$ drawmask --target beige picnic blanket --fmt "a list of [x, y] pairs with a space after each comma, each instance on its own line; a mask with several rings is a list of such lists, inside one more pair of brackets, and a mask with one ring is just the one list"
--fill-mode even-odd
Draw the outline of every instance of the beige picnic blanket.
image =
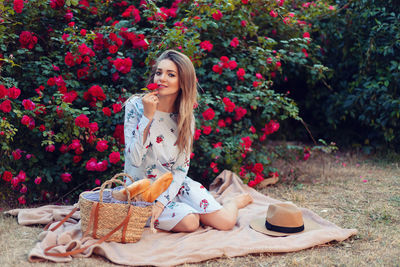
[[[73, 257], [90, 257], [92, 253], [103, 256], [114, 263], [126, 265], [136, 265], [173, 266], [179, 264], [201, 262], [212, 258], [241, 256], [252, 253], [273, 252], [292, 252], [308, 248], [335, 240], [342, 241], [357, 233], [357, 229], [343, 229], [324, 219], [307, 209], [302, 208], [303, 216], [310, 218], [321, 225], [322, 229], [285, 237], [272, 237], [250, 229], [249, 224], [254, 217], [265, 216], [269, 203], [276, 203], [281, 201], [266, 196], [243, 184], [240, 178], [232, 172], [225, 170], [213, 182], [210, 187], [210, 191], [218, 201], [246, 192], [252, 195], [254, 202], [239, 212], [238, 220], [236, 226], [231, 231], [219, 231], [209, 227], [202, 227], [192, 233], [180, 233], [158, 232], [154, 234], [146, 228], [140, 241], [136, 243], [123, 244], [114, 242], [105, 242], [91, 247], [81, 254], [76, 255]], [[94, 239], [88, 237], [80, 241], [82, 233], [80, 229], [79, 212], [75, 212], [73, 218], [54, 232], [44, 231], [39, 235], [39, 241], [29, 254], [28, 258], [30, 262], [48, 260], [56, 262], [69, 262], [73, 260], [72, 256], [60, 258], [44, 255], [44, 248], [58, 244], [51, 252], [64, 252], [94, 243]], [[23, 225], [34, 224], [45, 224], [54, 220], [53, 226], [72, 210], [73, 206], [59, 206], [49, 205], [43, 207], [28, 209], [17, 209], [5, 212], [18, 217], [18, 223]]]

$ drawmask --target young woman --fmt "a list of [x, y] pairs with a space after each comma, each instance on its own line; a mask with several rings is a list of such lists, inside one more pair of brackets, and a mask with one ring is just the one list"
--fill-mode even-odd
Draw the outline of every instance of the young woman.
[[173, 180], [167, 190], [160, 195], [154, 204], [150, 226], [167, 231], [180, 232], [191, 232], [196, 230], [200, 223], [222, 230], [232, 229], [236, 223], [238, 210], [252, 202], [252, 198], [247, 194], [240, 195], [233, 199], [228, 201], [221, 206], [203, 186], [187, 176], [194, 133], [194, 124], [193, 107], [196, 103], [197, 93], [195, 69], [189, 58], [185, 55], [174, 50], [166, 50], [157, 60], [153, 67], [149, 82], [158, 84], [158, 89], [141, 96], [134, 96], [128, 99], [125, 109], [125, 124], [124, 128], [125, 140], [125, 171], [137, 180], [145, 177], [155, 180], [166, 172], [172, 172]]

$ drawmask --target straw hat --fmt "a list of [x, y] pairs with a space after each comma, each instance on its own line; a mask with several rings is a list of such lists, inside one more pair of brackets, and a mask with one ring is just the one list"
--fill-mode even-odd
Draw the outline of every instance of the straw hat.
[[320, 226], [315, 222], [307, 218], [304, 218], [300, 209], [291, 202], [282, 202], [284, 203], [269, 204], [267, 212], [266, 217], [254, 219], [250, 224], [250, 227], [257, 231], [268, 235], [275, 236], [286, 236], [295, 234], [302, 233], [320, 228]]

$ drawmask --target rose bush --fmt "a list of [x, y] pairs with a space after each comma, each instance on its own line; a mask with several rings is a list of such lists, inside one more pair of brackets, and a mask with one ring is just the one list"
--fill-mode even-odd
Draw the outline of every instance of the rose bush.
[[5, 1], [0, 4], [0, 85], [0, 139], [2, 144], [1, 183], [22, 204], [34, 201], [74, 200], [82, 190], [92, 188], [123, 169], [124, 155], [123, 119], [124, 115], [122, 104], [129, 96], [145, 87], [151, 64], [161, 51], [172, 48], [182, 51], [190, 57], [196, 67], [200, 95], [196, 112], [197, 117], [194, 147], [189, 175], [207, 184], [223, 169], [230, 169], [238, 173], [249, 186], [254, 186], [276, 170], [270, 167], [274, 157], [273, 149], [266, 152], [263, 148], [270, 135], [279, 130], [279, 122], [288, 118], [299, 119], [297, 106], [287, 95], [274, 91], [275, 81], [287, 80], [286, 67], [305, 66], [311, 71], [320, 73], [323, 69], [314, 55], [318, 49], [308, 34], [313, 26], [308, 21], [332, 11], [327, 1], [318, 1], [318, 9], [304, 9], [301, 1], [252, 1], [236, 0], [214, 1], [109, 1], [67, 0]]

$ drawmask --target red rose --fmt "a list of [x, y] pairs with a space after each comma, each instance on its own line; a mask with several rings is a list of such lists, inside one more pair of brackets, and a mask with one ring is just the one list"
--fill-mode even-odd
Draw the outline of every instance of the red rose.
[[34, 34], [28, 31], [24, 31], [22, 32], [21, 32], [19, 40], [21, 44], [22, 48], [26, 48], [30, 50], [33, 49], [33, 48], [37, 42], [37, 37], [33, 35]]
[[200, 43], [200, 48], [207, 51], [211, 52], [213, 48], [213, 44], [209, 41], [204, 41]]
[[111, 117], [111, 112], [110, 108], [106, 107], [105, 106], [102, 110], [104, 114], [105, 115], [109, 117], [110, 115]]
[[8, 93], [8, 92], [4, 85], [0, 85], [0, 99], [5, 98], [5, 97]]
[[217, 10], [215, 14], [214, 12], [212, 15], [213, 19], [217, 20], [218, 22], [223, 16], [220, 10]]
[[8, 96], [12, 99], [16, 99], [20, 96], [21, 92], [21, 90], [15, 87], [12, 87], [8, 89]]
[[212, 70], [217, 73], [220, 74], [222, 74], [223, 68], [219, 65], [213, 65]]
[[100, 172], [102, 172], [106, 170], [107, 170], [108, 162], [105, 160], [102, 161], [97, 163], [96, 166], [96, 170]]
[[113, 137], [118, 140], [120, 144], [125, 144], [124, 135], [124, 125], [122, 124], [120, 124], [116, 126], [115, 129], [114, 134], [113, 132]]
[[34, 181], [36, 185], [37, 183], [37, 185], [40, 184], [42, 182], [42, 178], [38, 176], [39, 177], [36, 177]]
[[237, 107], [235, 110], [235, 114], [236, 112], [234, 119], [238, 121], [239, 120], [243, 117], [244, 117], [247, 112], [247, 110], [241, 107]]
[[92, 49], [88, 47], [85, 43], [82, 43], [78, 48], [78, 50], [80, 54], [80, 55], [85, 56], [85, 55], [94, 56], [95, 54]]
[[204, 119], [207, 120], [212, 120], [214, 118], [215, 114], [214, 110], [212, 108], [208, 108], [207, 110], [202, 113]]
[[64, 94], [62, 100], [63, 98], [63, 102], [68, 103], [72, 103], [78, 96], [78, 95], [76, 91], [71, 91], [69, 92], [68, 92]]
[[98, 123], [96, 122], [92, 122], [94, 123], [90, 123], [89, 126], [90, 131], [93, 133], [97, 132], [99, 130]]
[[64, 60], [67, 66], [71, 67], [75, 65], [74, 56], [73, 57], [72, 53], [68, 52], [67, 53]]
[[21, 152], [23, 152], [19, 149], [16, 149], [16, 150], [12, 152], [12, 157], [13, 155], [14, 160], [19, 160], [21, 157]]
[[108, 46], [110, 47], [108, 48], [110, 53], [113, 54], [117, 53], [118, 51], [118, 46], [114, 45], [110, 45], [112, 46]]
[[230, 45], [235, 48], [239, 45], [239, 41], [237, 37], [235, 37], [231, 40]]
[[53, 145], [49, 145], [45, 147], [45, 150], [48, 152], [54, 152], [55, 148], [55, 146]]
[[243, 143], [241, 143], [241, 146], [245, 148], [247, 150], [251, 147], [252, 143], [252, 141], [250, 137], [248, 136], [246, 137], [242, 137], [241, 139]]
[[24, 195], [23, 195], [19, 197], [18, 200], [21, 205], [25, 205], [26, 204], [26, 200]]
[[225, 111], [229, 112], [233, 112], [233, 111], [235, 108], [235, 103], [232, 102], [229, 98], [225, 97], [223, 98], [223, 102], [225, 106]]
[[303, 34], [303, 38], [310, 38], [310, 33], [306, 32], [304, 33]]
[[203, 133], [207, 135], [209, 135], [210, 134], [212, 130], [211, 126], [202, 126], [203, 130]]
[[158, 84], [156, 83], [151, 83], [147, 85], [147, 89], [152, 90], [150, 91], [157, 89], [158, 88]]
[[22, 13], [23, 7], [24, 7], [24, 3], [23, 0], [14, 0], [13, 6], [16, 13]]
[[4, 112], [5, 113], [7, 113], [11, 112], [12, 108], [11, 101], [7, 99], [8, 100], [3, 101], [0, 105], [0, 110]]
[[35, 109], [35, 105], [34, 102], [29, 99], [24, 99], [22, 102], [23, 107], [24, 105], [25, 110], [33, 110]]
[[234, 70], [237, 66], [237, 62], [233, 60], [232, 60], [228, 62], [228, 66], [230, 70]]
[[71, 176], [72, 178], [71, 174], [67, 173], [63, 173], [62, 175], [61, 173], [61, 178], [63, 182], [67, 183], [71, 181]]
[[240, 80], [244, 80], [245, 70], [243, 68], [239, 68], [237, 72], [237, 76], [239, 79]]
[[271, 17], [277, 17], [278, 15], [278, 13], [276, 11], [272, 10], [271, 10], [269, 14], [270, 14]]
[[53, 77], [49, 78], [47, 81], [47, 85], [50, 86], [54, 86], [56, 83], [55, 78]]
[[232, 88], [229, 84], [227, 87], [226, 85], [226, 90], [229, 92], [233, 91], [232, 90]]
[[82, 128], [85, 128], [89, 126], [89, 118], [84, 114], [82, 114], [77, 117], [76, 117], [75, 121], [75, 125]]
[[218, 127], [222, 128], [226, 127], [226, 124], [224, 120], [222, 119], [221, 118], [218, 122]]
[[96, 147], [97, 151], [102, 152], [103, 152], [108, 149], [108, 141], [104, 140], [100, 140], [102, 141], [98, 141]]
[[109, 159], [110, 163], [116, 164], [116, 163], [120, 161], [120, 153], [118, 152], [112, 152], [111, 154], [110, 152]]
[[96, 169], [97, 163], [97, 159], [93, 158], [91, 158], [88, 162], [87, 160], [86, 166], [85, 166], [88, 171], [95, 171]]
[[68, 150], [68, 146], [64, 144], [62, 144], [59, 149], [59, 151], [63, 154], [65, 154]]
[[73, 141], [72, 139], [72, 143], [69, 145], [69, 149], [75, 150], [79, 148], [80, 146], [81, 148], [81, 144], [79, 139], [74, 139]]
[[75, 163], [79, 163], [81, 161], [82, 157], [82, 156], [75, 155], [73, 158], [73, 162]]
[[132, 60], [130, 58], [120, 59], [122, 58], [118, 58], [114, 61], [114, 65], [118, 71], [124, 74], [128, 74], [126, 73], [130, 72], [132, 65]]
[[4, 181], [8, 182], [11, 181], [11, 180], [13, 176], [11, 172], [9, 171], [4, 171], [3, 176], [4, 177], [2, 177]]
[[196, 129], [194, 135], [194, 140], [198, 140], [200, 138], [201, 134], [201, 130], [200, 129]]
[[255, 164], [254, 164], [253, 168], [253, 172], [256, 173], [261, 173], [263, 170], [263, 165], [261, 163], [257, 163]]
[[102, 101], [106, 100], [106, 96], [103, 91], [101, 87], [97, 85], [95, 85], [91, 87], [88, 91], [92, 96], [96, 98], [96, 100], [98, 100]]
[[116, 113], [120, 112], [122, 109], [122, 105], [119, 103], [114, 103], [113, 105], [112, 103], [113, 112]]
[[31, 118], [29, 116], [25, 115], [23, 115], [22, 119], [21, 117], [21, 122], [23, 125], [27, 125], [28, 126], [31, 120]]

